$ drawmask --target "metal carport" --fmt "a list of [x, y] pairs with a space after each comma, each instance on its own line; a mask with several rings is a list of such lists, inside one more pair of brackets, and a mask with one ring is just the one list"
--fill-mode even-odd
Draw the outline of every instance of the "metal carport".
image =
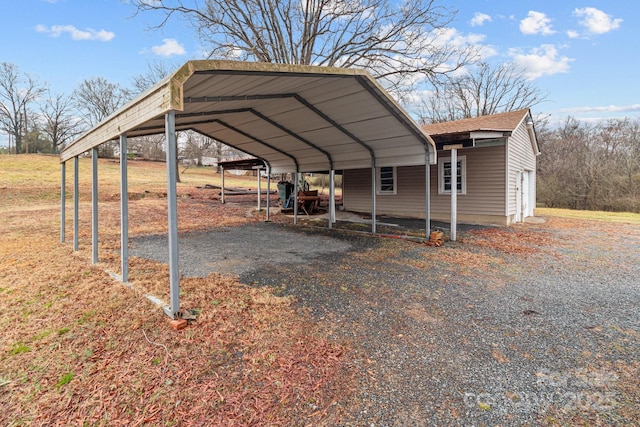
[[[121, 165], [121, 252], [122, 270], [120, 278], [125, 283], [128, 279], [127, 137], [164, 133], [167, 141], [167, 185], [169, 236], [170, 304], [164, 310], [171, 318], [180, 317], [177, 229], [176, 158], [176, 131], [191, 130], [201, 133], [264, 161], [269, 173], [329, 171], [330, 177], [330, 228], [334, 218], [334, 170], [372, 168], [372, 230], [375, 234], [376, 200], [376, 168], [391, 166], [427, 165], [436, 163], [436, 145], [367, 72], [363, 70], [280, 64], [204, 60], [187, 62], [175, 72], [127, 104], [66, 147], [60, 154], [62, 169], [61, 238], [64, 242], [65, 206], [64, 190], [66, 162], [74, 158], [74, 250], [78, 249], [78, 156], [88, 151], [93, 153], [92, 190], [92, 261], [98, 261], [97, 146], [108, 141], [119, 140]], [[426, 167], [426, 233], [430, 229], [429, 206], [429, 168]]]

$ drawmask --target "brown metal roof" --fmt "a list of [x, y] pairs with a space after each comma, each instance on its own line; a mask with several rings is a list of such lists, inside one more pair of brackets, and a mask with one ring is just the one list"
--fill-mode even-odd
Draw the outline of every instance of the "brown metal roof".
[[515, 130], [523, 120], [530, 112], [528, 108], [510, 112], [484, 116], [434, 124], [426, 125], [422, 127], [423, 131], [432, 136], [479, 131], [500, 131], [511, 132]]

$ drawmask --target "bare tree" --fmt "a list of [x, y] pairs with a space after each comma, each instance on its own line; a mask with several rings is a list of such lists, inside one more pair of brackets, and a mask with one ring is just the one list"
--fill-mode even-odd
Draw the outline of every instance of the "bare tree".
[[195, 160], [198, 166], [203, 166], [202, 159], [208, 154], [212, 154], [216, 141], [210, 137], [191, 131], [187, 131], [182, 133], [185, 140], [185, 147], [183, 151], [186, 158], [190, 160]]
[[[147, 70], [145, 73], [136, 75], [132, 78], [132, 88], [127, 90], [128, 95], [132, 98], [140, 94], [169, 75], [177, 68], [177, 65], [174, 66], [162, 61], [153, 61], [147, 63]], [[159, 158], [159, 151], [166, 141], [164, 135], [152, 135], [145, 137], [137, 138], [135, 144], [139, 147], [140, 151], [155, 158]], [[178, 166], [179, 150], [178, 138], [176, 134], [176, 178], [177, 182], [181, 182], [180, 171]]]
[[72, 99], [68, 96], [58, 94], [57, 96], [49, 95], [41, 106], [41, 116], [44, 122], [42, 131], [48, 138], [51, 142], [51, 152], [54, 153], [81, 133], [84, 129], [80, 122], [79, 118], [74, 114], [74, 108]]
[[128, 95], [124, 89], [118, 84], [110, 82], [101, 76], [83, 80], [75, 90], [73, 95], [76, 100], [76, 107], [90, 127], [97, 125], [124, 104], [128, 99]]
[[155, 134], [157, 135], [152, 135], [133, 138], [128, 142], [129, 151], [147, 160], [164, 160], [166, 155], [164, 149], [164, 142], [165, 138], [164, 134]]
[[[88, 127], [92, 127], [101, 122], [123, 105], [128, 99], [128, 94], [119, 84], [112, 83], [101, 77], [95, 77], [83, 81], [74, 91], [75, 105]], [[99, 146], [99, 155], [102, 157], [113, 157], [115, 144], [112, 142], [108, 142]]]
[[574, 209], [582, 209], [639, 212], [640, 206], [640, 121], [628, 119], [612, 119], [591, 124], [581, 122], [570, 116], [562, 125], [555, 129], [537, 126], [537, 133], [541, 148], [538, 172], [538, 199], [550, 207], [560, 207]]
[[127, 92], [130, 98], [140, 94], [172, 73], [180, 65], [176, 64], [172, 64], [162, 61], [156, 60], [147, 63], [147, 70], [145, 73], [136, 75], [132, 78], [132, 88], [127, 90]]
[[392, 90], [415, 83], [418, 75], [432, 80], [455, 71], [475, 57], [475, 49], [450, 42], [445, 36], [445, 29], [457, 12], [438, 4], [435, 0], [206, 0], [202, 3], [176, 1], [136, 0], [137, 12], [159, 11], [164, 13], [164, 18], [155, 28], [163, 27], [173, 15], [185, 19], [194, 26], [208, 57], [291, 64], [311, 64], [325, 66], [358, 67], [367, 69], [376, 77], [384, 80], [385, 86]]
[[44, 86], [34, 78], [27, 74], [20, 71], [16, 65], [10, 63], [2, 62], [0, 65], [0, 129], [13, 136], [15, 143], [15, 150], [16, 154], [22, 153], [24, 139], [27, 134], [28, 125], [27, 120], [29, 110], [29, 106], [37, 100], [45, 90]]
[[420, 114], [420, 120], [424, 123], [433, 123], [482, 116], [511, 111], [536, 105], [544, 101], [546, 97], [531, 81], [526, 79], [524, 70], [509, 63], [494, 67], [483, 61], [471, 72], [454, 78], [440, 86], [423, 103]]

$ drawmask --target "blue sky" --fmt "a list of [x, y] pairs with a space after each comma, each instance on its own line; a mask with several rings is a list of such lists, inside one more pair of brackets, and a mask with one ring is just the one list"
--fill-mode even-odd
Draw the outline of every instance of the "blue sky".
[[[441, 0], [441, 4], [455, 8], [460, 11], [446, 34], [453, 41], [478, 45], [487, 61], [495, 63], [514, 62], [524, 67], [530, 79], [548, 95], [548, 101], [534, 107], [534, 113], [550, 114], [553, 121], [559, 121], [568, 115], [587, 120], [615, 117], [640, 117], [640, 92], [637, 75], [640, 69], [637, 43], [640, 39], [640, 2], [632, 0], [540, 0], [533, 2], [506, 0]], [[83, 79], [100, 76], [129, 87], [132, 76], [144, 73], [150, 61], [161, 60], [177, 64], [202, 57], [197, 38], [188, 23], [175, 19], [161, 30], [149, 31], [148, 25], [160, 22], [158, 16], [148, 15], [134, 16], [134, 8], [125, 0], [3, 0], [0, 21], [0, 62], [15, 63], [20, 69], [46, 82], [54, 93], [70, 93]]]

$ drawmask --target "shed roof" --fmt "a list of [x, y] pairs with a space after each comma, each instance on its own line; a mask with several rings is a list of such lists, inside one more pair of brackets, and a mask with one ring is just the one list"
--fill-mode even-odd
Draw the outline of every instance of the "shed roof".
[[225, 161], [221, 161], [217, 164], [225, 169], [236, 170], [251, 170], [259, 168], [264, 168], [265, 166], [264, 162], [259, 159], [252, 158], [248, 159], [233, 160]]
[[526, 116], [530, 114], [530, 110], [527, 108], [509, 112], [464, 119], [440, 123], [431, 124], [423, 126], [422, 129], [430, 135], [442, 135], [456, 133], [462, 133], [478, 131], [495, 131], [512, 132], [520, 125]]
[[206, 60], [188, 62], [172, 74], [130, 102], [65, 148], [61, 154], [61, 161], [66, 161], [92, 148], [125, 134], [129, 137], [163, 133], [165, 129], [165, 114], [174, 110], [176, 130], [194, 130], [264, 161], [276, 173], [362, 168], [373, 166], [391, 166], [414, 165], [435, 162], [435, 143], [379, 85], [368, 73], [363, 70], [280, 64]]

